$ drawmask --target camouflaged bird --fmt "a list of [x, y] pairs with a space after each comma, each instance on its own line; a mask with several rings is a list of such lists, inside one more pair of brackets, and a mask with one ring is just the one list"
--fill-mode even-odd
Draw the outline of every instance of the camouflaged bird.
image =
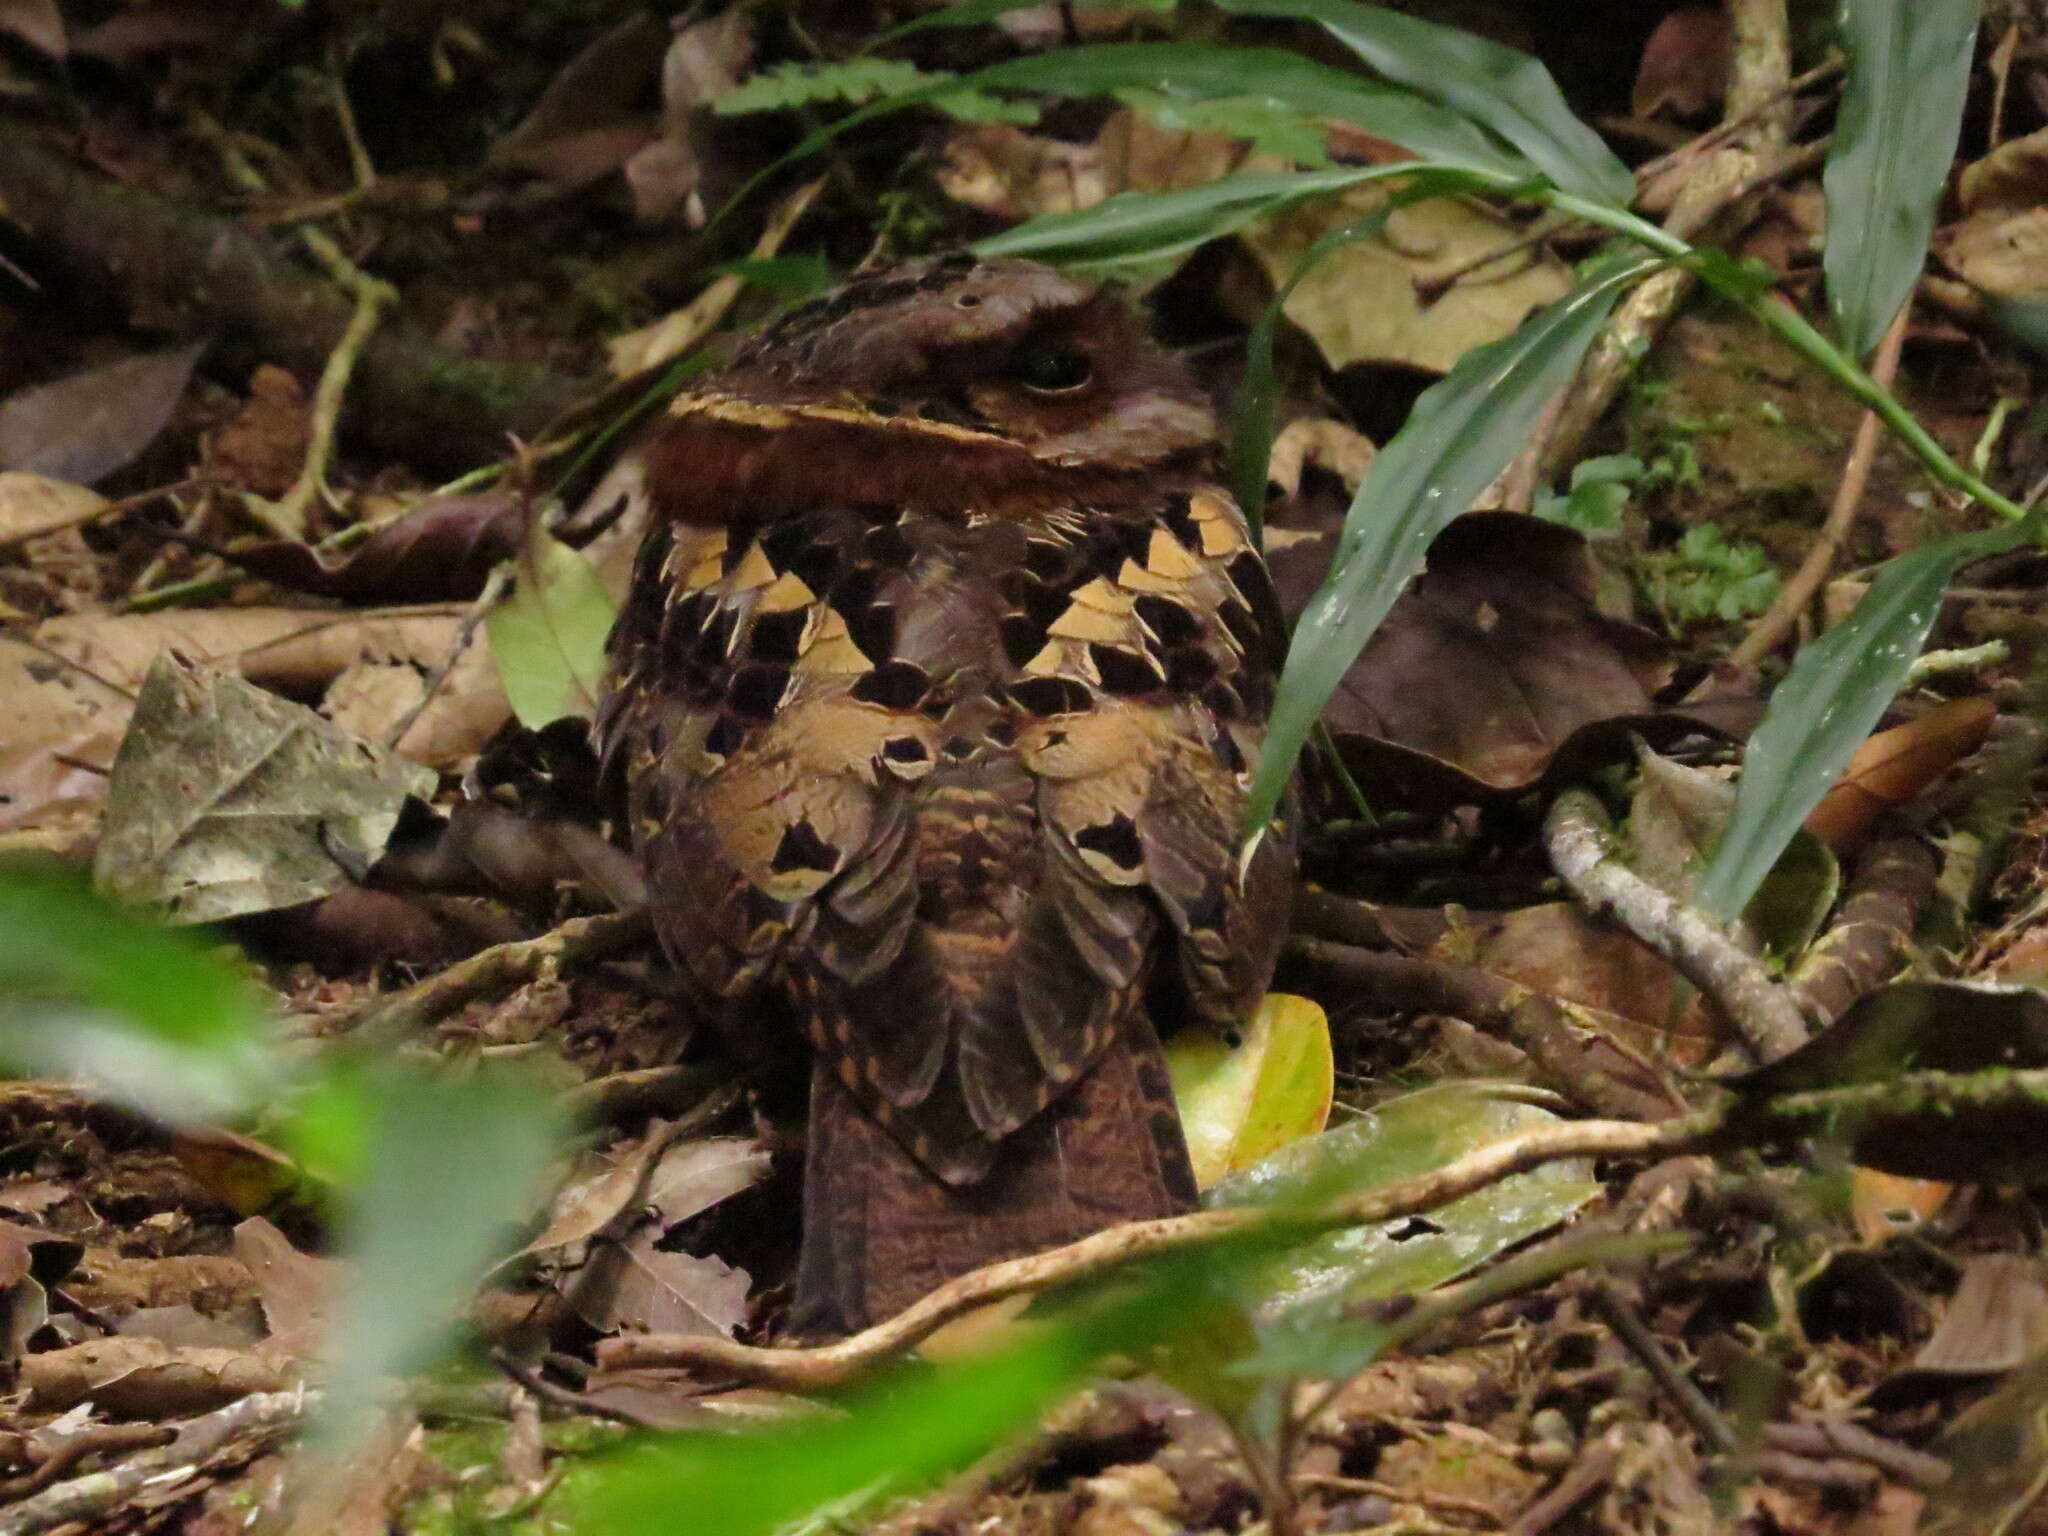
[[1275, 835], [1240, 869], [1240, 826], [1283, 644], [1282, 621], [1243, 515], [1216, 481], [1214, 413], [1183, 367], [1145, 337], [1117, 295], [1032, 263], [953, 256], [865, 275], [773, 324], [673, 406], [637, 449], [655, 517], [610, 646], [612, 675], [597, 729], [606, 757], [622, 766], [657, 932], [672, 959], [737, 1032], [800, 1030], [814, 1052], [797, 1316], [821, 1332], [864, 1326], [968, 1268], [1191, 1206], [1195, 1192], [1155, 1030], [1187, 1019], [1224, 1027], [1242, 1019], [1267, 982], [1286, 916], [1292, 851]]

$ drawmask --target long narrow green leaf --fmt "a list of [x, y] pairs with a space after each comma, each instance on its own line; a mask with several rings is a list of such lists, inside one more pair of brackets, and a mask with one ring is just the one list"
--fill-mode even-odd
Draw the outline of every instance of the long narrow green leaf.
[[2041, 536], [2037, 518], [2002, 528], [1949, 538], [1898, 557], [1884, 566], [1848, 619], [1800, 651], [1747, 748], [1732, 816], [1700, 881], [1694, 899], [1705, 909], [1725, 917], [1741, 912], [1811, 811], [1833, 783], [1898, 691], [1937, 614], [1944, 589], [1961, 562], [2014, 548]]
[[325, 1448], [340, 1451], [360, 1434], [386, 1378], [425, 1368], [452, 1328], [466, 1296], [526, 1213], [559, 1123], [551, 1100], [530, 1084], [492, 1072], [455, 1082], [382, 1066], [355, 1077], [331, 1076], [308, 1110], [353, 1123], [363, 1162], [340, 1224], [341, 1249], [352, 1266], [323, 1355], [332, 1363], [319, 1426]]
[[0, 867], [0, 1064], [53, 1077], [85, 1077], [105, 1092], [170, 1120], [228, 1115], [261, 1098], [274, 1079], [266, 1058], [267, 1031], [252, 990], [232, 968], [192, 939], [94, 895], [78, 877], [52, 864], [13, 862]]
[[1904, 303], [1924, 263], [1939, 196], [1957, 146], [1981, 0], [1848, 0], [1839, 11], [1849, 58], [1843, 96], [1824, 176], [1827, 224], [1824, 257], [1830, 312], [1845, 349], [1858, 359], [1867, 357]]
[[1551, 395], [1565, 384], [1624, 289], [1653, 268], [1649, 261], [1612, 259], [1601, 262], [1569, 295], [1534, 315], [1510, 336], [1474, 350], [1417, 401], [1407, 422], [1377, 457], [1351, 505], [1330, 575], [1309, 604], [1296, 628], [1280, 683], [1248, 811], [1248, 831], [1261, 829], [1276, 809], [1300, 750], [1329, 696], [1422, 561], [1434, 536], [1475, 498], [1516, 453]]
[[1144, 261], [1215, 238], [1303, 198], [1385, 179], [1429, 178], [1438, 191], [1495, 192], [1518, 184], [1514, 178], [1426, 161], [1292, 173], [1263, 173], [1232, 176], [1204, 186], [1168, 193], [1121, 193], [1091, 208], [1063, 214], [1042, 215], [975, 245], [983, 255], [1024, 256], [1055, 262]]
[[957, 85], [982, 90], [1019, 90], [1073, 97], [1104, 95], [1135, 87], [1196, 99], [1251, 97], [1313, 115], [1346, 121], [1429, 160], [1516, 177], [1531, 175], [1532, 164], [1458, 115], [1403, 89], [1325, 65], [1286, 50], [1219, 46], [1191, 42], [1088, 44], [996, 64], [963, 78]]
[[1505, 139], [1563, 191], [1624, 207], [1634, 198], [1634, 178], [1593, 129], [1572, 112], [1548, 71], [1534, 58], [1479, 36], [1355, 0], [1218, 0], [1223, 10], [1245, 15], [1294, 17], [1318, 22], [1380, 74], [1440, 102]]

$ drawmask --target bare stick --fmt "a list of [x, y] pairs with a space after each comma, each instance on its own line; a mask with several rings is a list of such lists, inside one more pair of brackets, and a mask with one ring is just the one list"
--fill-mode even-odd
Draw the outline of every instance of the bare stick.
[[174, 1441], [158, 1450], [142, 1452], [119, 1465], [53, 1486], [0, 1512], [0, 1536], [27, 1536], [73, 1522], [99, 1529], [99, 1521], [149, 1484], [155, 1491], [196, 1476], [210, 1459], [241, 1437], [250, 1437], [252, 1450], [266, 1447], [299, 1425], [315, 1399], [302, 1391], [250, 1394], [215, 1412], [182, 1423]]
[[1808, 1031], [1791, 994], [1778, 986], [1755, 959], [1741, 949], [1705, 915], [1678, 902], [1628, 869], [1611, 846], [1604, 813], [1591, 793], [1574, 789], [1559, 795], [1545, 821], [1546, 843], [1554, 866], [1574, 891], [1594, 909], [1611, 913], [1630, 933], [1665, 957], [1721, 1010], [1757, 1060], [1769, 1062], [1804, 1044]]
[[[1855, 525], [1883, 429], [1874, 412], [1864, 412], [1826, 520], [1801, 566], [1728, 657], [1725, 666], [1736, 669], [1749, 668], [1776, 649], [1791, 632], [1797, 620], [1832, 571]], [[1889, 388], [1895, 376], [1911, 310], [1910, 298], [1883, 337], [1872, 365], [1872, 377], [1880, 387]]]
[[839, 1386], [911, 1348], [947, 1321], [990, 1303], [1090, 1278], [1124, 1264], [1264, 1228], [1306, 1235], [1428, 1211], [1517, 1173], [1563, 1159], [1592, 1157], [1659, 1158], [1701, 1147], [1721, 1128], [1721, 1115], [1711, 1111], [1651, 1124], [1601, 1120], [1560, 1123], [1502, 1138], [1427, 1174], [1374, 1189], [1312, 1212], [1279, 1212], [1254, 1208], [1227, 1208], [1118, 1226], [1055, 1250], [988, 1266], [955, 1278], [893, 1318], [834, 1344], [804, 1348], [764, 1348], [704, 1336], [647, 1334], [617, 1337], [600, 1345], [600, 1363], [610, 1370], [649, 1365], [692, 1367], [787, 1390], [816, 1391]]
[[538, 937], [492, 946], [439, 972], [358, 1015], [351, 1026], [359, 1037], [395, 1041], [479, 998], [503, 995], [552, 968], [613, 952], [639, 939], [647, 930], [644, 910], [575, 918]]

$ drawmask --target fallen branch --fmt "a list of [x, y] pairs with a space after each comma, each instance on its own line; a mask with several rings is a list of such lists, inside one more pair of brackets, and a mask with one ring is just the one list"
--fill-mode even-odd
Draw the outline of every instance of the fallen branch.
[[[139, 327], [220, 337], [237, 367], [271, 359], [308, 373], [323, 369], [347, 330], [355, 307], [349, 298], [287, 258], [277, 241], [237, 221], [201, 212], [89, 172], [48, 147], [44, 135], [0, 124], [0, 208], [86, 289], [120, 294]], [[507, 432], [531, 438], [586, 392], [586, 384], [534, 366], [481, 362], [445, 347], [414, 326], [394, 321], [381, 326], [362, 348], [344, 426], [366, 445], [437, 470], [460, 471], [502, 455]]]
[[1799, 962], [1788, 982], [1807, 1016], [1821, 1024], [1829, 1023], [1890, 976], [1902, 959], [1938, 876], [1935, 854], [1919, 837], [1905, 834], [1871, 843], [1855, 867], [1848, 894], [1836, 916]]
[[648, 931], [645, 911], [638, 910], [573, 919], [538, 937], [495, 945], [456, 963], [360, 1013], [346, 1027], [360, 1039], [381, 1042], [401, 1040], [476, 999], [505, 996], [519, 986], [563, 965], [606, 955], [637, 941]]
[[81, 1523], [92, 1529], [104, 1528], [100, 1521], [146, 1487], [160, 1494], [179, 1481], [197, 1477], [207, 1463], [238, 1440], [248, 1439], [251, 1456], [275, 1443], [299, 1425], [315, 1400], [301, 1391], [250, 1394], [215, 1412], [182, 1423], [173, 1441], [157, 1450], [145, 1451], [116, 1466], [53, 1486], [0, 1512], [0, 1536], [28, 1536], [66, 1524]]
[[1662, 1120], [1687, 1107], [1657, 1069], [1596, 1028], [1580, 1025], [1569, 1005], [1477, 969], [1317, 939], [1294, 938], [1283, 951], [1283, 967], [1302, 966], [1350, 988], [1345, 1000], [1403, 1013], [1449, 1015], [1511, 1044], [1529, 1056], [1545, 1083], [1596, 1114], [1617, 1119]]
[[1546, 842], [1554, 867], [1580, 898], [1597, 911], [1609, 912], [1635, 937], [1665, 957], [1720, 1010], [1758, 1061], [1769, 1063], [1802, 1045], [1809, 1033], [1792, 994], [1773, 981], [1760, 963], [1737, 945], [1705, 915], [1681, 904], [1628, 869], [1611, 845], [1602, 808], [1589, 792], [1573, 789], [1558, 795], [1545, 821]]
[[599, 1361], [606, 1370], [646, 1366], [688, 1367], [790, 1391], [821, 1391], [842, 1385], [908, 1350], [951, 1319], [994, 1302], [1089, 1279], [1131, 1262], [1262, 1230], [1298, 1237], [1425, 1212], [1522, 1172], [1570, 1157], [1657, 1158], [1700, 1149], [1721, 1131], [1724, 1116], [1717, 1110], [1651, 1124], [1602, 1120], [1561, 1123], [1503, 1138], [1422, 1176], [1395, 1182], [1308, 1212], [1236, 1207], [1121, 1225], [1057, 1249], [984, 1267], [955, 1278], [898, 1315], [835, 1344], [801, 1348], [761, 1347], [696, 1335], [651, 1334], [624, 1336], [600, 1344]]

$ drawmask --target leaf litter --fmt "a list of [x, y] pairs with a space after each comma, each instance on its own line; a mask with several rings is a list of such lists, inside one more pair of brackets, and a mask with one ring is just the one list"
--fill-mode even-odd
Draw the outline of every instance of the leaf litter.
[[[275, 497], [298, 476], [314, 408], [294, 375], [261, 363], [229, 405], [199, 369], [243, 366], [129, 337], [9, 371], [0, 410], [0, 560], [72, 593], [81, 611], [7, 616], [0, 673], [0, 821], [11, 844], [97, 856], [109, 884], [209, 921], [263, 972], [310, 1048], [402, 995], [435, 1027], [402, 1047], [458, 1060], [545, 1059], [628, 1111], [595, 1124], [550, 1213], [533, 1197], [472, 1322], [516, 1372], [495, 1478], [502, 1515], [576, 1457], [529, 1425], [580, 1400], [667, 1422], [792, 1414], [786, 1395], [707, 1397], [689, 1373], [590, 1368], [591, 1341], [625, 1330], [775, 1338], [790, 1257], [791, 1187], [771, 1096], [692, 1123], [720, 1051], [647, 948], [541, 960], [506, 984], [462, 970], [492, 943], [530, 946], [634, 896], [601, 865], [616, 828], [482, 770], [507, 719], [573, 728], [595, 689], [612, 566], [558, 542], [518, 466], [495, 489], [430, 492], [350, 438], [306, 542], [249, 538], [238, 495]], [[2043, 1291], [2038, 1265], [2010, 1241], [2031, 1212], [1995, 1180], [2033, 1178], [2034, 1113], [1893, 1105], [1760, 1162], [1754, 1189], [1674, 1170], [1562, 1164], [1301, 1260], [1310, 1351], [1604, 1224], [1678, 1224], [1719, 1244], [1714, 1277], [1685, 1256], [1575, 1269], [1362, 1367], [1299, 1439], [1303, 1509], [1326, 1528], [1369, 1528], [1410, 1507], [1462, 1526], [1528, 1519], [1555, 1478], [1604, 1466], [1575, 1516], [1599, 1531], [1708, 1520], [1702, 1488], [1720, 1474], [1753, 1528], [1868, 1536], [1961, 1508], [1911, 1456], [1968, 1461], [1973, 1436], [2030, 1423]], [[1725, 636], [1710, 625], [1661, 637], [1632, 622], [1627, 563], [1564, 529], [1487, 513], [1453, 522], [1325, 717], [1335, 754], [1313, 769], [1308, 869], [1342, 905], [1339, 943], [1393, 933], [1375, 972], [1498, 984], [1431, 1007], [1316, 968], [1286, 1027], [1182, 1061], [1190, 1118], [1216, 1100], [1213, 1170], [1258, 1159], [1282, 1139], [1326, 1176], [1369, 1185], [1506, 1133], [1560, 1124], [1557, 1080], [1526, 1034], [1488, 1039], [1520, 1087], [1455, 1086], [1455, 1025], [1545, 1000], [1679, 1101], [1719, 1067], [1710, 1013], [1664, 958], [1560, 893], [1538, 849], [1530, 811], [1566, 785], [1603, 780], [1647, 883], [1685, 900], [1714, 854], [1740, 722], [1683, 701]], [[390, 44], [495, 103], [468, 138], [460, 204], [414, 177], [362, 55], [347, 68], [353, 127], [309, 87], [321, 126], [251, 164], [304, 207], [326, 198], [384, 238], [429, 207], [453, 299], [433, 321], [484, 350], [504, 342], [602, 377], [601, 344], [681, 305], [716, 348], [775, 309], [767, 246], [709, 303], [628, 233], [629, 283], [554, 222], [553, 207], [670, 238], [716, 211], [761, 120], [706, 113], [786, 41], [733, 15], [671, 30], [643, 15], [531, 22], [562, 45], [524, 60], [486, 17]], [[6, 1431], [46, 1443], [293, 1388], [332, 1346], [333, 1295], [349, 1293], [321, 1161], [248, 1125], [167, 1131], [72, 1093], [14, 1083], [0, 1099], [0, 1293], [22, 1393]], [[1389, 210], [1355, 194], [1304, 203], [1213, 245], [1154, 292], [1181, 337], [1236, 337], [1322, 232], [1385, 212], [1384, 226], [1294, 289], [1282, 323], [1290, 380], [1270, 542], [1296, 609], [1328, 555], [1327, 519], [1289, 517], [1356, 487], [1397, 415], [1360, 384], [1438, 372], [1560, 289], [1573, 250], [1526, 242], [1513, 220], [1449, 199]], [[959, 239], [999, 222], [1360, 151], [1366, 136], [1239, 101], [1136, 95], [1045, 132], [1006, 122], [934, 122], [907, 164], [934, 168], [913, 204], [859, 158], [840, 168], [886, 254], [924, 219]], [[1239, 1528], [1259, 1512], [1252, 1479], [1184, 1398], [1153, 1388], [1023, 1472], [994, 1479], [931, 1528], [1115, 1532]], [[1887, 1082], [1896, 1069], [2035, 1071], [2038, 995], [1930, 977], [1885, 985], [1902, 961], [1940, 972], [1940, 948], [1887, 951], [1861, 1002], [1783, 1062], [1722, 1081], [1748, 1100]], [[2004, 676], [1945, 704], [1917, 697], [1836, 788], [1854, 807], [1844, 849], [1966, 804], [2006, 732]], [[2023, 342], [2039, 131], [2029, 126], [1965, 169], [1941, 257]], [[141, 4], [81, 29], [67, 6], [0, 6], [0, 31], [54, 57], [65, 43], [174, 100], [218, 61], [228, 11]], [[319, 960], [278, 912], [360, 897], [378, 867], [446, 926], [449, 993], [422, 1001], [395, 944]], [[1706, 1466], [1713, 1447], [1631, 1375], [1616, 1306], [1723, 1403], [1769, 1376], [1763, 1447], [1800, 1446], [1832, 1483], [1763, 1462]], [[1637, 466], [1612, 498], [1622, 541], [1648, 543], [1770, 497], [1707, 496], [1683, 469], [1726, 425], [1689, 437], [1602, 445]], [[1835, 863], [1798, 839], [1748, 911], [1770, 964], [1787, 965], [1862, 899], [1863, 854]], [[1712, 39], [1660, 33], [1635, 80], [1639, 116], [1692, 117], [1720, 91]], [[84, 80], [97, 169], [178, 195], [216, 172], [166, 160]], [[783, 208], [807, 271], [846, 270], [877, 238], [835, 186]], [[429, 1463], [454, 1437], [399, 1425], [376, 1497], [445, 1515], [462, 1502]], [[2011, 953], [2035, 921], [2044, 834], [2028, 804], [2000, 899]], [[139, 527], [130, 499], [177, 456], [214, 489], [175, 500], [181, 541]], [[217, 1523], [238, 1491], [230, 1457], [161, 1506]], [[433, 803], [445, 841], [410, 866], [391, 838], [407, 800]], [[481, 252], [510, 228], [561, 269], [505, 281]], [[478, 601], [530, 522], [535, 541], [487, 620]], [[425, 1124], [397, 1181], [456, 1164]], [[1858, 1215], [1835, 1214], [1816, 1192], [1845, 1157]], [[115, 610], [191, 580], [207, 590], [162, 614]], [[1980, 640], [1968, 608], [1943, 615], [1943, 643]], [[1987, 422], [1975, 403], [1939, 418], [1973, 442]], [[1374, 1165], [1404, 1115], [1438, 1118]], [[1872, 525], [1910, 543], [1903, 494]], [[290, 46], [257, 7], [246, 45]], [[392, 248], [371, 234], [349, 251], [374, 270]], [[1281, 1360], [1284, 1329], [1234, 1358]], [[534, 297], [558, 290], [583, 307], [564, 321]], [[1174, 1379], [1238, 1401], [1187, 1361]], [[2039, 574], [1977, 589], [2024, 600]], [[1753, 252], [1802, 259], [1797, 232]], [[2005, 61], [2038, 94], [2032, 53]], [[1088, 35], [1135, 24], [1090, 10]], [[1295, 10], [1341, 27], [1342, 4]], [[1942, 888], [1972, 883], [1957, 851]]]

